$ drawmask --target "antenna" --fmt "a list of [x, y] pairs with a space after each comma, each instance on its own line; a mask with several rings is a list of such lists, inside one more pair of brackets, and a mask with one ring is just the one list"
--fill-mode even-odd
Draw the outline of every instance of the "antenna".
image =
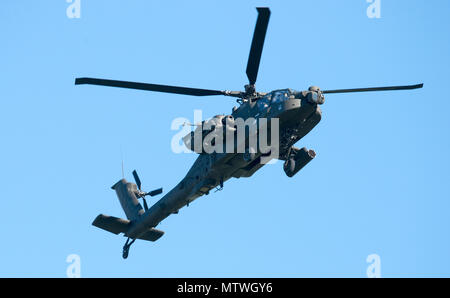
[[122, 175], [122, 179], [124, 179], [124, 167], [123, 152], [122, 147], [120, 148], [121, 154], [121, 163]]

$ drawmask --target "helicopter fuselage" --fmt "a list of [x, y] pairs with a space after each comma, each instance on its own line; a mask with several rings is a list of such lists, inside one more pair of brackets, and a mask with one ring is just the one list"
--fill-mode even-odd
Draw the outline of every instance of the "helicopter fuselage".
[[[244, 153], [221, 153], [213, 152], [200, 154], [187, 174], [177, 185], [136, 220], [134, 220], [129, 230], [125, 233], [128, 238], [138, 238], [140, 234], [144, 233], [150, 228], [156, 227], [160, 222], [172, 214], [177, 213], [182, 208], [203, 195], [208, 195], [210, 191], [216, 188], [221, 189], [223, 183], [231, 178], [250, 177], [266, 164], [260, 161], [264, 154], [258, 152], [250, 159], [246, 158]], [[279, 144], [270, 144], [279, 146], [279, 154], [278, 159], [285, 160], [289, 158], [289, 154], [291, 147], [307, 134], [320, 122], [322, 114], [317, 101], [317, 96], [312, 96], [314, 92], [309, 91], [301, 92], [295, 92], [289, 89], [270, 92], [261, 97], [246, 101], [237, 108], [233, 109], [231, 116], [235, 119], [241, 119], [246, 120], [250, 118], [260, 119], [264, 118], [271, 119], [275, 118], [279, 120]], [[323, 96], [319, 92], [318, 97], [323, 101]]]
[[[101, 214], [94, 220], [93, 225], [115, 234], [124, 233], [128, 238], [123, 248], [123, 257], [127, 259], [130, 246], [137, 239], [157, 241], [165, 232], [154, 229], [161, 221], [203, 195], [208, 195], [211, 190], [223, 188], [224, 183], [231, 178], [250, 177], [270, 160], [277, 159], [284, 161], [283, 169], [288, 177], [292, 177], [317, 156], [315, 152], [306, 148], [298, 149], [293, 146], [316, 126], [321, 120], [322, 115], [319, 105], [324, 104], [324, 94], [404, 90], [422, 89], [423, 84], [396, 86], [325, 90], [312, 86], [307, 91], [299, 92], [289, 89], [276, 90], [268, 93], [258, 93], [255, 89], [263, 47], [271, 12], [268, 7], [257, 7], [258, 15], [251, 45], [246, 71], [248, 82], [245, 86], [245, 91], [228, 91], [104, 79], [84, 77], [74, 79], [76, 85], [86, 84], [202, 97], [219, 95], [236, 98], [241, 105], [233, 110], [232, 115], [219, 115], [198, 125], [193, 123], [197, 128], [182, 139], [187, 148], [199, 155], [185, 177], [169, 192], [149, 209], [145, 197], [160, 194], [162, 189], [146, 192], [141, 191], [141, 183], [136, 171], [132, 172], [137, 184], [130, 183], [123, 179], [116, 183], [113, 187], [126, 214], [127, 220]], [[143, 199], [144, 208], [139, 204], [139, 199]]]

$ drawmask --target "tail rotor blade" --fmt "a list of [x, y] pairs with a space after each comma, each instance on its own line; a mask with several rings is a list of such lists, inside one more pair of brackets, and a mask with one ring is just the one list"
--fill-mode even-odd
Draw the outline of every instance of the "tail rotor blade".
[[410, 90], [423, 88], [424, 84], [419, 84], [415, 85], [399, 86], [384, 87], [364, 88], [348, 89], [328, 90], [322, 91], [323, 94], [331, 94], [344, 93], [365, 92], [386, 91], [406, 90]]
[[146, 211], [149, 209], [145, 198], [143, 198], [144, 208], [145, 212]]
[[256, 83], [260, 62], [267, 30], [270, 17], [270, 9], [266, 7], [262, 8], [258, 6], [258, 17], [254, 33], [251, 47], [247, 66], [246, 73], [248, 77], [250, 85], [254, 85]]
[[132, 174], [133, 174], [136, 184], [137, 185], [139, 190], [141, 190], [141, 180], [140, 180], [136, 170], [134, 170]]
[[160, 189], [157, 189], [147, 193], [147, 195], [150, 195], [151, 197], [161, 194], [163, 192], [163, 188], [158, 188]]

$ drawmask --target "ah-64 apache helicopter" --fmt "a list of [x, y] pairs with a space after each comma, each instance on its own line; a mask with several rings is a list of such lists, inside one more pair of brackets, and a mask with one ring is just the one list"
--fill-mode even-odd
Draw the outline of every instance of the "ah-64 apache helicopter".
[[[256, 92], [255, 87], [262, 51], [270, 16], [270, 8], [257, 8], [258, 16], [251, 46], [246, 72], [249, 82], [245, 87], [245, 91], [223, 91], [132, 82], [89, 78], [76, 78], [75, 85], [86, 84], [126, 88], [195, 96], [206, 96], [221, 95], [235, 97], [240, 106], [233, 109], [232, 115], [221, 115], [214, 117], [215, 126], [227, 123], [227, 125], [237, 119], [278, 119], [279, 135], [278, 154], [277, 158], [284, 161], [284, 170], [287, 176], [292, 177], [317, 156], [313, 150], [299, 149], [293, 146], [320, 122], [322, 114], [319, 106], [325, 103], [324, 94], [419, 89], [424, 84], [403, 86], [332, 90], [322, 90], [318, 87], [311, 87], [306, 91], [296, 91], [289, 89], [278, 90], [266, 93]], [[127, 258], [130, 246], [137, 239], [152, 241], [157, 240], [165, 233], [155, 228], [159, 223], [170, 215], [178, 212], [181, 208], [215, 188], [222, 189], [225, 181], [231, 178], [250, 177], [265, 164], [261, 160], [269, 154], [256, 148], [245, 148], [245, 152], [206, 153], [202, 150], [194, 150], [192, 141], [188, 141], [194, 132], [184, 138], [188, 148], [200, 154], [183, 180], [161, 199], [149, 208], [145, 199], [146, 196], [154, 196], [163, 192], [161, 188], [148, 193], [141, 190], [141, 182], [135, 170], [133, 174], [136, 184], [121, 180], [112, 187], [116, 192], [122, 207], [126, 214], [127, 220], [101, 214], [94, 220], [93, 225], [115, 234], [123, 233], [127, 240], [123, 248], [123, 258]], [[139, 203], [138, 199], [143, 199], [144, 207]]]

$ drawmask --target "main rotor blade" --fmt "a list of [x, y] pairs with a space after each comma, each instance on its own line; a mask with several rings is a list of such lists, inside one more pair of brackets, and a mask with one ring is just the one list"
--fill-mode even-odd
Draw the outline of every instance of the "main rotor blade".
[[141, 190], [141, 182], [138, 175], [136, 170], [135, 169], [132, 173], [134, 177], [136, 184], [137, 185], [139, 190]]
[[251, 47], [247, 66], [246, 73], [248, 77], [250, 85], [254, 85], [257, 79], [258, 72], [262, 53], [266, 34], [270, 17], [270, 9], [266, 7], [264, 8], [258, 7], [258, 16], [256, 24]]
[[348, 89], [328, 90], [322, 91], [322, 93], [327, 94], [345, 93], [362, 92], [386, 91], [407, 90], [418, 89], [423, 88], [424, 84], [419, 84], [415, 85], [400, 86], [382, 87], [366, 88]]
[[75, 85], [87, 84], [114, 87], [134, 89], [159, 92], [179, 94], [197, 96], [227, 95], [233, 96], [232, 92], [224, 91], [202, 89], [183, 87], [163, 85], [142, 83], [133, 82], [91, 78], [77, 78], [75, 81]]

